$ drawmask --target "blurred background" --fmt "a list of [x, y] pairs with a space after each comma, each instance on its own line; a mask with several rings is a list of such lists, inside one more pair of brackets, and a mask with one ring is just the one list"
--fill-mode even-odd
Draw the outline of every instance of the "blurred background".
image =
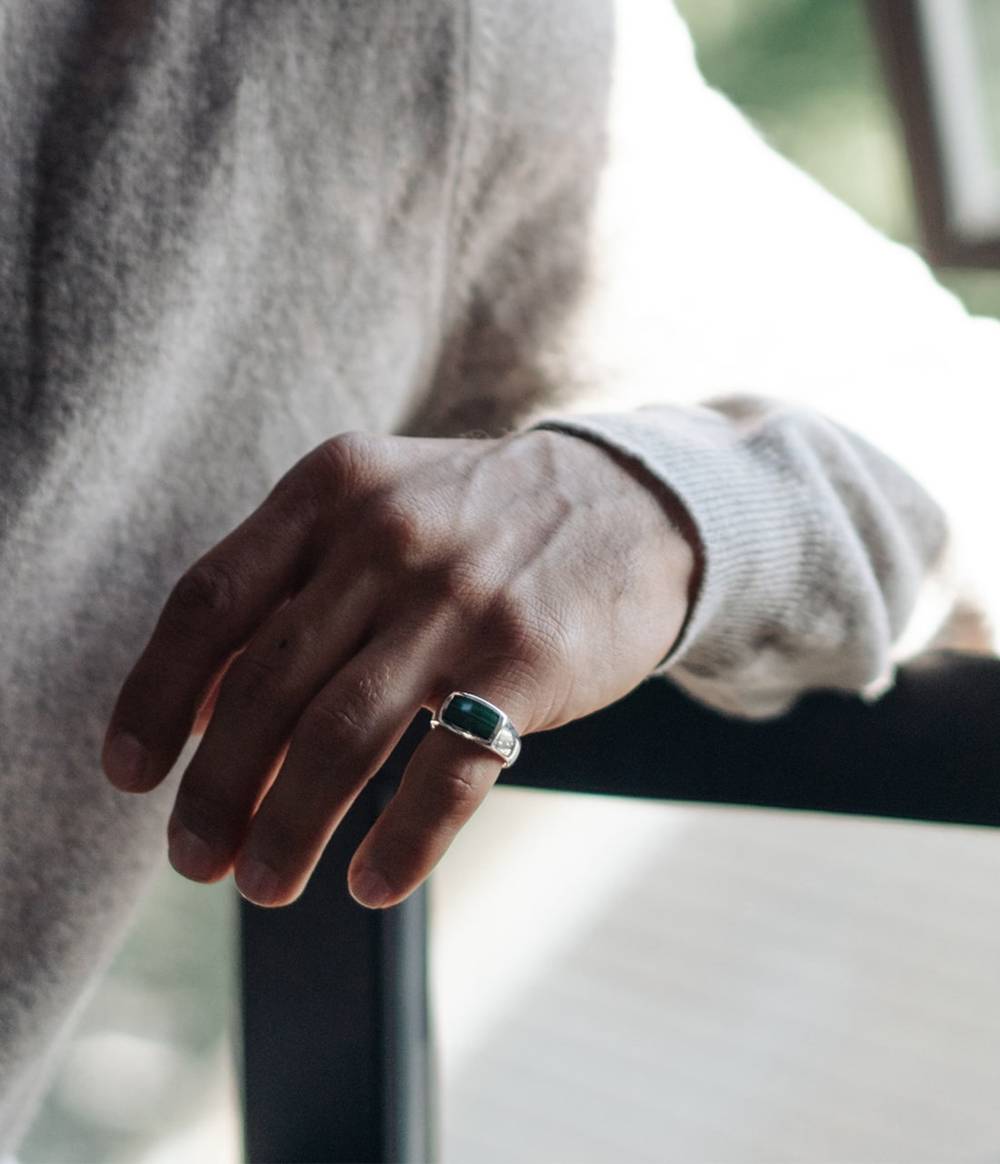
[[[444, 1160], [457, 1163], [675, 1161], [735, 1164], [752, 1161], [1000, 1161], [1000, 838], [983, 830], [601, 800], [502, 789], [492, 795], [443, 863], [432, 884], [434, 1010], [440, 1038]], [[233, 1064], [235, 892], [230, 883], [195, 887], [165, 868], [113, 969], [91, 999], [43, 1111], [20, 1154], [23, 1164], [235, 1162], [241, 1153]], [[895, 239], [914, 244], [918, 238], [905, 161], [860, 0], [680, 0], [706, 76], [748, 114], [776, 147]], [[1000, 277], [991, 272], [943, 272], [940, 277], [976, 312], [1000, 315]], [[985, 59], [1000, 60], [1000, 15], [988, 0], [980, 3]]]

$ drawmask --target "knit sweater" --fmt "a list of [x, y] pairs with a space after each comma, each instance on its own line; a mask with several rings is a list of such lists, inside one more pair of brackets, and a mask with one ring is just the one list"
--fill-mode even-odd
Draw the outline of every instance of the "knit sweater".
[[[890, 244], [769, 151], [743, 119], [701, 81], [683, 25], [661, 0], [347, 0], [228, 3], [223, 0], [7, 0], [0, 10], [0, 910], [0, 1154], [18, 1143], [77, 1013], [112, 956], [165, 853], [165, 823], [187, 752], [158, 790], [140, 798], [115, 791], [99, 771], [100, 746], [114, 699], [178, 575], [252, 510], [289, 466], [326, 437], [347, 429], [442, 437], [555, 427], [632, 455], [687, 507], [704, 552], [704, 574], [682, 637], [655, 673], [728, 714], [775, 715], [814, 686], [875, 695], [890, 682], [905, 632], [938, 570], [947, 538], [944, 514], [887, 443], [865, 438], [863, 407], [837, 420], [840, 402], [864, 399], [871, 367], [892, 369], [905, 347], [891, 323], [869, 326], [895, 294], [920, 302], [921, 364], [946, 376], [981, 333], [912, 255]], [[857, 294], [831, 305], [828, 287], [857, 285]], [[785, 275], [760, 290], [760, 271]], [[789, 346], [791, 327], [812, 340]]]

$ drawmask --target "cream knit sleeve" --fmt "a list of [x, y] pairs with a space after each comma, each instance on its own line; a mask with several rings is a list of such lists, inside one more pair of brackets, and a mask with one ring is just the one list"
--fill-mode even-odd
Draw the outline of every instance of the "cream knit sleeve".
[[756, 717], [782, 713], [805, 690], [822, 686], [877, 696], [891, 681], [893, 650], [914, 610], [921, 587], [939, 559], [947, 537], [943, 513], [914, 480], [867, 442], [812, 411], [744, 394], [693, 407], [652, 406], [624, 413], [586, 414], [537, 421], [532, 427], [552, 427], [607, 443], [632, 456], [669, 487], [690, 514], [702, 545], [704, 574], [683, 632], [667, 658], [656, 668], [704, 702], [729, 713]]
[[946, 429], [964, 416], [982, 431], [1000, 357], [1000, 325], [970, 317], [912, 252], [889, 241], [775, 152], [730, 104], [701, 80], [684, 25], [660, 0], [621, 0], [617, 7], [617, 49], [610, 152], [595, 217], [589, 294], [548, 356], [548, 375], [563, 385], [565, 400], [529, 417], [523, 427], [558, 428], [614, 447], [636, 458], [683, 502], [701, 539], [705, 573], [687, 623], [671, 654], [656, 668], [705, 703], [732, 714], [759, 718], [782, 712], [807, 690], [832, 687], [874, 698], [891, 684], [895, 665], [930, 641], [958, 597], [954, 534], [973, 511], [972, 474], [985, 484], [997, 458], [986, 453], [985, 437], [963, 430], [976, 466], [946, 457]]
[[[891, 684], [895, 666], [937, 636], [959, 597], [989, 608], [990, 586], [1000, 594], [1000, 539], [990, 536], [989, 498], [1000, 495], [1000, 460], [993, 449], [1000, 323], [971, 317], [913, 252], [890, 241], [776, 152], [729, 102], [703, 82], [686, 28], [667, 0], [554, 0], [534, 22], [517, 21], [518, 5], [488, 6], [492, 19], [512, 27], [481, 38], [480, 75], [502, 93], [526, 72], [533, 82], [500, 99], [492, 90], [477, 102], [478, 156], [463, 204], [475, 208], [461, 253], [479, 306], [459, 378], [467, 390], [465, 410], [431, 417], [435, 432], [485, 426], [517, 403], [518, 429], [557, 428], [629, 453], [681, 500], [700, 538], [704, 566], [700, 588], [678, 643], [655, 670], [721, 711], [752, 718], [779, 714], [812, 688], [834, 688], [874, 698]], [[613, 39], [607, 107], [600, 106], [606, 49]], [[543, 69], [540, 57], [555, 43], [563, 55]], [[570, 10], [579, 17], [560, 41]], [[960, 425], [962, 455], [950, 435]]]

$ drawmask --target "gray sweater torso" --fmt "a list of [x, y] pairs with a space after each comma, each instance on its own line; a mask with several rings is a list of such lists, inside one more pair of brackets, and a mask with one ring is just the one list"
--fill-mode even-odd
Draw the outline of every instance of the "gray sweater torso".
[[[6, 0], [0, 15], [0, 1151], [17, 1143], [75, 1012], [110, 958], [165, 851], [165, 824], [182, 764], [154, 794], [133, 798], [110, 787], [98, 765], [112, 703], [179, 574], [257, 506], [281, 474], [323, 439], [347, 428], [426, 435], [495, 434], [542, 422], [615, 446], [644, 462], [687, 505], [703, 542], [707, 571], [683, 640], [660, 671], [719, 708], [749, 715], [775, 713], [811, 685], [866, 690], [889, 672], [889, 653], [944, 538], [939, 511], [921, 489], [878, 451], [814, 414], [751, 395], [687, 409], [666, 403], [676, 386], [656, 361], [673, 338], [653, 320], [654, 342], [619, 381], [591, 360], [569, 326], [581, 303], [613, 316], [631, 300], [656, 308], [655, 280], [670, 278], [671, 255], [649, 245], [650, 279], [602, 301], [594, 274], [592, 217], [607, 153], [607, 119], [614, 69], [621, 15], [644, 9], [636, 0], [473, 0], [256, 0], [238, 5], [225, 0]], [[634, 373], [655, 387], [653, 408], [566, 417], [575, 393], [601, 388], [608, 406]], [[675, 25], [664, 31], [664, 67], [690, 68]], [[640, 233], [670, 211], [655, 188]], [[686, 99], [663, 113], [682, 126]], [[692, 101], [703, 94], [691, 69]]]

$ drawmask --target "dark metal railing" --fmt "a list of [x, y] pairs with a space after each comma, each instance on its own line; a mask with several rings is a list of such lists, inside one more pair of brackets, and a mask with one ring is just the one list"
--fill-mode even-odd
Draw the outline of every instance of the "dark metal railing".
[[[423, 890], [394, 910], [371, 912], [357, 906], [346, 891], [346, 869], [353, 852], [398, 781], [409, 756], [427, 729], [430, 716], [424, 711], [414, 720], [395, 752], [338, 830], [304, 894], [294, 905], [276, 911], [241, 903], [243, 999], [242, 1063], [246, 1159], [254, 1164], [387, 1161], [426, 1163], [436, 1158], [436, 1107], [426, 1001], [426, 899]], [[564, 727], [528, 737], [521, 757], [501, 783], [547, 789], [995, 826], [1000, 824], [1000, 659], [941, 652], [902, 667], [894, 688], [873, 705], [840, 694], [812, 693], [784, 718], [763, 723], [728, 719], [692, 701], [662, 678], [645, 682], [618, 703]]]

